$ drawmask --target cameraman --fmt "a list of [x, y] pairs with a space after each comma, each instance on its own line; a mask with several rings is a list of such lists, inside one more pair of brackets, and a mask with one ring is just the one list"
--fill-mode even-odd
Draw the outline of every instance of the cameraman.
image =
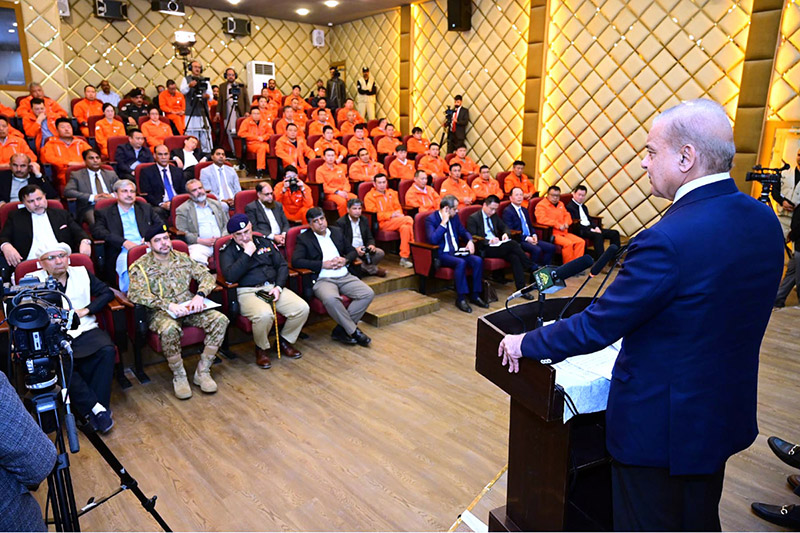
[[113, 426], [112, 414], [108, 408], [110, 403], [111, 385], [116, 354], [115, 347], [107, 333], [99, 328], [94, 316], [115, 298], [108, 286], [82, 266], [70, 266], [71, 247], [64, 243], [58, 243], [39, 250], [38, 256], [42, 269], [31, 273], [44, 283], [50, 275], [58, 282], [58, 290], [64, 293], [72, 303], [79, 321], [78, 327], [67, 332], [71, 338], [74, 357], [71, 370], [65, 368], [69, 389], [69, 396], [76, 412], [87, 418], [98, 432], [107, 433]]
[[213, 95], [208, 78], [202, 77], [203, 69], [199, 61], [193, 59], [189, 65], [189, 73], [181, 81], [180, 91], [186, 96], [186, 126], [185, 135], [193, 135], [200, 139], [202, 150], [207, 153], [211, 152], [210, 124], [205, 121], [208, 116], [208, 102]]
[[385, 252], [375, 246], [375, 241], [370, 229], [368, 219], [362, 215], [363, 207], [362, 201], [356, 197], [347, 201], [347, 213], [337, 220], [336, 224], [342, 231], [346, 242], [350, 242], [361, 260], [361, 265], [355, 265], [351, 263], [348, 267], [350, 273], [360, 278], [370, 275], [376, 275], [384, 278], [387, 274], [386, 270], [378, 267], [378, 263], [384, 258]]
[[328, 80], [326, 89], [328, 106], [332, 113], [343, 106], [347, 97], [345, 83], [341, 80], [339, 70], [335, 67], [330, 67], [330, 79]]
[[[778, 217], [788, 242], [791, 242], [789, 236], [793, 214], [800, 202], [800, 149], [796, 156], [796, 165], [794, 169], [782, 173], [780, 188], [773, 186], [772, 191], [772, 197], [778, 205]], [[795, 246], [794, 254], [790, 254], [785, 276], [779, 287], [774, 305], [777, 309], [784, 307], [786, 299], [794, 288], [797, 269], [796, 257], [798, 250]], [[798, 295], [800, 295], [800, 285], [797, 285]]]
[[283, 181], [277, 184], [274, 190], [274, 199], [282, 205], [287, 218], [291, 221], [305, 224], [305, 214], [313, 205], [313, 199], [310, 189], [298, 178], [297, 169], [290, 165], [285, 167], [285, 173]]
[[248, 116], [248, 109], [247, 104], [250, 102], [246, 85], [237, 81], [237, 74], [234, 68], [228, 66], [224, 73], [225, 80], [219, 87], [220, 95], [217, 110], [222, 126], [228, 137], [230, 149], [234, 149], [233, 136], [236, 132], [237, 118]]
[[448, 153], [452, 153], [460, 146], [465, 145], [466, 135], [466, 129], [469, 122], [469, 112], [467, 108], [462, 107], [462, 96], [457, 94], [454, 98], [454, 107], [448, 115], [445, 124], [447, 130], [448, 144]]

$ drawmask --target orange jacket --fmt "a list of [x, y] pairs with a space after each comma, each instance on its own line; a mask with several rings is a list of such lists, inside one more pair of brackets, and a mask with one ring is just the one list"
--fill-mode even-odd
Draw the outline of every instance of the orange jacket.
[[281, 159], [284, 166], [289, 165], [294, 165], [298, 170], [302, 169], [306, 169], [307, 165], [304, 158], [310, 159], [315, 157], [314, 151], [307, 146], [305, 140], [298, 137], [295, 146], [285, 135], [280, 137], [276, 143], [276, 152], [274, 155]]
[[88, 129], [88, 118], [91, 116], [103, 115], [102, 110], [103, 102], [98, 100], [90, 101], [84, 98], [77, 103], [76, 104], [73, 110], [73, 115], [76, 120], [77, 118], [82, 135], [87, 137], [91, 134]]
[[495, 178], [491, 178], [487, 184], [482, 178], [478, 177], [472, 183], [472, 188], [476, 194], [476, 199], [482, 200], [491, 195], [495, 195], [502, 200], [504, 194], [500, 187], [499, 183]]
[[553, 234], [558, 235], [563, 235], [568, 233], [568, 229], [566, 230], [559, 229], [558, 226], [563, 225], [572, 225], [572, 220], [571, 216], [564, 206], [563, 202], [559, 202], [555, 207], [548, 199], [543, 199], [536, 204], [535, 211], [536, 222], [543, 225], [552, 227]]
[[419, 189], [415, 184], [408, 189], [405, 198], [405, 204], [410, 207], [417, 207], [421, 213], [422, 212], [438, 210], [441, 198], [434, 188], [429, 186], [425, 187], [424, 191]]
[[[347, 114], [350, 110], [344, 107], [337, 109], [336, 120], [338, 124], [342, 124], [347, 121]], [[351, 110], [354, 111], [356, 115], [356, 124], [366, 122], [359, 112], [354, 108]]]
[[462, 204], [466, 204], [468, 199], [470, 203], [474, 203], [476, 196], [474, 191], [469, 186], [464, 179], [459, 179], [457, 184], [452, 178], [447, 178], [443, 183], [440, 190], [441, 197], [448, 195], [455, 195]]
[[449, 175], [449, 167], [446, 161], [440, 156], [435, 158], [430, 155], [425, 155], [420, 160], [419, 169], [424, 171], [428, 174], [435, 174], [439, 177]]
[[127, 136], [125, 127], [122, 122], [115, 119], [110, 123], [104, 118], [96, 122], [95, 131], [95, 139], [102, 155], [107, 158], [109, 157], [108, 148], [108, 138], [115, 136]]
[[398, 199], [398, 193], [392, 189], [387, 188], [384, 194], [379, 193], [374, 187], [366, 195], [364, 199], [364, 208], [368, 211], [377, 213], [377, 218], [379, 222], [385, 221], [391, 218], [393, 213], [398, 212], [402, 213], [402, 208]]
[[[276, 134], [281, 135], [285, 135], [288, 123], [285, 118], [281, 118], [276, 124], [274, 129]], [[302, 124], [295, 119], [292, 123], [297, 126], [298, 136], [304, 138], [305, 136], [305, 123]]]
[[307, 101], [300, 96], [296, 96], [291, 93], [283, 98], [283, 107], [290, 106], [293, 98], [297, 98], [300, 104], [302, 110], [312, 109], [312, 107]]
[[335, 138], [341, 135], [339, 131], [333, 123], [325, 122], [327, 123], [322, 123], [316, 120], [308, 126], [308, 132], [309, 136], [314, 135], [322, 135], [324, 131], [322, 131], [325, 126], [332, 126]]
[[345, 164], [334, 164], [332, 168], [325, 164], [317, 168], [316, 181], [323, 184], [323, 188], [325, 195], [334, 194], [339, 191], [351, 192], [351, 187], [347, 175], [347, 169]]
[[340, 122], [340, 132], [342, 136], [347, 135], [354, 135], [354, 128], [357, 123], [351, 123], [345, 120], [346, 121]]
[[280, 90], [276, 87], [275, 89], [267, 89], [268, 94], [270, 98], [270, 102], [271, 101], [277, 102], [275, 103], [279, 105], [281, 104], [279, 103], [283, 101], [283, 95]]
[[[23, 128], [26, 136], [35, 138], [35, 146], [40, 150], [42, 138], [41, 127], [32, 114], [28, 114], [23, 117]], [[52, 134], [56, 135], [57, 133], [55, 122], [58, 116], [52, 115], [46, 113], [48, 128]]]
[[510, 193], [515, 187], [520, 187], [524, 194], [536, 193], [536, 189], [531, 180], [524, 174], [519, 178], [512, 172], [505, 178], [503, 187], [506, 193]]
[[418, 154], [425, 153], [429, 150], [430, 146], [430, 140], [423, 138], [421, 140], [417, 140], [415, 137], [411, 137], [408, 141], [407, 148], [409, 152], [417, 153]]
[[396, 147], [402, 143], [397, 138], [393, 137], [384, 136], [378, 141], [377, 146], [377, 150], [379, 154], [394, 154]]
[[[44, 98], [46, 113], [47, 111], [48, 116], [52, 115], [56, 117], [68, 117], [67, 112], [55, 101], [48, 97]], [[30, 102], [33, 97], [29, 96], [21, 100], [17, 110], [17, 116], [23, 118], [28, 115], [33, 116]]]
[[0, 104], [0, 115], [7, 117], [5, 118], [10, 118], [15, 116], [14, 110], [11, 108], [4, 105]]
[[377, 152], [374, 145], [369, 139], [365, 138], [359, 141], [355, 136], [349, 140], [347, 147], [349, 153], [357, 156], [360, 149], [364, 148], [368, 150], [371, 160], [377, 160]]
[[334, 139], [332, 141], [328, 141], [321, 137], [315, 144], [314, 151], [317, 157], [324, 157], [324, 151], [329, 148], [333, 149], [336, 153], [337, 157], [339, 156], [346, 157], [348, 153], [346, 148], [340, 144], [338, 140]]
[[274, 134], [270, 121], [262, 119], [257, 124], [251, 116], [247, 116], [242, 122], [237, 133], [238, 136], [249, 142], [269, 142], [270, 137]]
[[404, 165], [397, 157], [389, 166], [389, 174], [391, 178], [409, 179], [413, 179], [415, 171], [414, 165], [412, 161], [407, 158]]
[[[317, 107], [314, 107], [310, 113], [310, 118], [313, 120], [317, 120], [319, 110], [321, 109]], [[332, 111], [328, 108], [321, 108], [324, 109], [329, 115]]]
[[5, 142], [0, 142], [0, 165], [6, 165], [10, 163], [11, 156], [18, 153], [24, 153], [30, 158], [32, 162], [37, 162], [37, 157], [30, 149], [27, 143], [24, 139], [17, 136], [12, 136], [10, 135], [6, 137]]
[[454, 156], [450, 161], [448, 167], [453, 164], [457, 163], [461, 165], [462, 175], [463, 176], [474, 173], [476, 174], [479, 173], [479, 169], [478, 165], [467, 155], [463, 160], [457, 156]]
[[68, 147], [59, 137], [55, 136], [48, 139], [41, 151], [41, 161], [52, 166], [54, 170], [53, 183], [58, 186], [63, 186], [65, 183], [66, 171], [70, 163], [84, 163], [82, 152], [91, 148], [88, 143], [78, 138], [74, 138]]
[[387, 174], [386, 170], [382, 164], [371, 160], [366, 164], [357, 159], [349, 168], [349, 179], [353, 181], [372, 181], [375, 175], [380, 173]]
[[303, 209], [308, 209], [313, 207], [313, 198], [309, 187], [305, 186], [302, 191], [298, 191], [291, 193], [288, 189], [284, 191], [284, 182], [282, 181], [275, 186], [274, 191], [275, 200], [282, 205], [288, 217]]
[[151, 149], [161, 144], [164, 144], [165, 139], [173, 135], [171, 127], [166, 123], [161, 121], [157, 124], [155, 124], [150, 120], [148, 120], [142, 124], [141, 129], [142, 133], [145, 137], [148, 145]]
[[186, 111], [186, 101], [184, 96], [180, 91], [176, 91], [176, 95], [171, 95], [168, 90], [163, 90], [158, 96], [159, 108], [163, 114], [175, 114]]
[[[386, 134], [385, 130], [383, 130], [377, 127], [375, 127], [370, 131], [369, 135], [370, 137], [385, 136]], [[400, 131], [396, 130], [395, 129], [394, 137], [401, 137], [401, 135]]]

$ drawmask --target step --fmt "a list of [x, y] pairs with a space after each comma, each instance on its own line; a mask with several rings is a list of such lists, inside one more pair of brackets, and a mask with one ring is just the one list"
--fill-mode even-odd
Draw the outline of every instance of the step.
[[367, 276], [362, 279], [366, 284], [372, 288], [376, 295], [385, 294], [391, 292], [405, 289], [412, 290], [418, 289], [419, 283], [413, 269], [406, 269], [399, 266], [392, 256], [388, 256], [385, 260], [381, 262], [379, 266], [387, 271], [387, 275], [384, 279], [376, 276]]
[[385, 326], [432, 313], [438, 311], [440, 307], [440, 303], [438, 299], [423, 295], [413, 290], [405, 289], [377, 295], [372, 302], [363, 317], [364, 321], [376, 327]]

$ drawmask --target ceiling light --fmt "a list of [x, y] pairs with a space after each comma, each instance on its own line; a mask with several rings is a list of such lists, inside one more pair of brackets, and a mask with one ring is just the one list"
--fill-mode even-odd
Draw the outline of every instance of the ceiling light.
[[339, 3], [337, 0], [325, 0], [327, 1], [323, 2], [327, 7], [332, 8], [336, 7]]
[[333, 25], [333, 24], [334, 23], [330, 22], [326, 24], [330, 27], [334, 26]]
[[296, 12], [298, 15], [305, 16], [309, 14], [310, 13], [309, 9], [303, 8], [299, 8], [301, 9], [297, 9]]
[[240, 0], [228, 0], [229, 3], [233, 5], [238, 5], [240, 2]]

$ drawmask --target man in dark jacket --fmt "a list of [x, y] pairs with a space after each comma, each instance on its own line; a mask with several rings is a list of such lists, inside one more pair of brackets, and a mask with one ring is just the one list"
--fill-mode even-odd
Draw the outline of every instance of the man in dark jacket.
[[209, 160], [208, 155], [203, 153], [199, 146], [199, 141], [197, 137], [193, 136], [188, 136], [184, 141], [184, 147], [172, 149], [170, 155], [171, 159], [179, 168], [183, 170], [184, 180], [187, 181], [194, 178], [194, 172], [196, 164]]
[[599, 257], [604, 251], [604, 240], [609, 238], [610, 244], [620, 246], [620, 234], [615, 230], [601, 228], [590, 216], [586, 207], [585, 202], [587, 194], [587, 188], [583, 185], [579, 185], [573, 192], [572, 200], [565, 207], [570, 214], [574, 222], [579, 222], [577, 233], [581, 238], [593, 240], [595, 254]]
[[290, 226], [289, 222], [284, 212], [282, 204], [274, 200], [274, 194], [272, 186], [266, 182], [259, 182], [256, 187], [257, 199], [246, 205], [245, 209], [245, 213], [253, 226], [253, 231], [260, 232], [278, 245], [283, 246], [285, 242], [285, 238]]
[[10, 170], [0, 171], [0, 205], [13, 201], [18, 201], [18, 195], [20, 190], [27, 185], [35, 184], [40, 186], [43, 190], [47, 198], [58, 198], [58, 195], [49, 182], [43, 176], [41, 172], [40, 167], [37, 163], [31, 162], [30, 158], [25, 154], [15, 154], [11, 156], [9, 163]]
[[228, 221], [227, 230], [234, 237], [222, 247], [220, 253], [220, 271], [227, 281], [238, 284], [237, 297], [242, 315], [252, 321], [253, 336], [256, 347], [256, 364], [263, 368], [270, 368], [268, 334], [274, 323], [275, 318], [272, 304], [266, 300], [271, 297], [274, 301], [275, 310], [287, 319], [279, 336], [281, 354], [297, 359], [303, 354], [293, 346], [296, 341], [308, 317], [309, 307], [306, 302], [286, 287], [289, 272], [286, 260], [269, 238], [253, 235], [252, 225], [245, 214], [236, 214]]
[[375, 246], [375, 241], [370, 229], [368, 219], [362, 216], [363, 205], [360, 199], [354, 198], [347, 201], [348, 213], [337, 220], [336, 225], [342, 230], [345, 240], [350, 243], [357, 253], [361, 262], [360, 266], [351, 263], [348, 268], [351, 273], [360, 278], [370, 275], [376, 275], [384, 278], [387, 274], [386, 270], [377, 266], [380, 261], [385, 257], [385, 252]]
[[139, 129], [134, 129], [129, 131], [129, 143], [119, 145], [116, 149], [115, 154], [115, 160], [117, 164], [117, 175], [121, 178], [134, 179], [135, 168], [142, 163], [151, 163], [155, 161], [152, 153], [148, 147], [144, 146], [145, 142], [145, 137]]

